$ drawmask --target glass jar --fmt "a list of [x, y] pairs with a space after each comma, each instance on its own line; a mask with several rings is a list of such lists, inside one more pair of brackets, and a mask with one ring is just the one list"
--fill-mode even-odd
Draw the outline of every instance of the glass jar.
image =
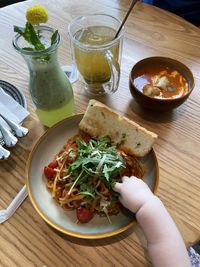
[[55, 30], [49, 27], [45, 26], [38, 26], [36, 29], [38, 32], [39, 37], [41, 41], [45, 46], [44, 50], [35, 51], [31, 51], [31, 47], [29, 43], [26, 42], [22, 36], [18, 34], [14, 37], [13, 41], [13, 45], [17, 52], [18, 52], [22, 55], [26, 62], [29, 70], [30, 75], [29, 80], [29, 90], [31, 97], [33, 103], [36, 109], [36, 113], [39, 119], [44, 125], [49, 127], [53, 125], [59, 121], [73, 114], [74, 110], [74, 101], [72, 88], [71, 84], [66, 75], [60, 66], [57, 57], [57, 52], [58, 46], [60, 42], [60, 35], [58, 34], [55, 42], [51, 45], [51, 37]]

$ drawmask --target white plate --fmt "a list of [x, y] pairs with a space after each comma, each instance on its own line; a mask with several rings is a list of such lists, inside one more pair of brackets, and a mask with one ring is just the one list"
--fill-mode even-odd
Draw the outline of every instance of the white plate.
[[[27, 178], [26, 182], [29, 196], [32, 203], [39, 215], [50, 225], [61, 232], [75, 237], [91, 239], [108, 237], [124, 231], [129, 228], [135, 223], [134, 214], [130, 213], [125, 214], [121, 213], [110, 217], [113, 224], [109, 223], [107, 218], [96, 215], [94, 217], [91, 221], [85, 224], [77, 223], [76, 212], [74, 211], [67, 211], [57, 204], [47, 189], [43, 175], [44, 166], [48, 165], [49, 163], [60, 150], [69, 138], [78, 133], [78, 125], [83, 115], [81, 114], [73, 116], [62, 121], [50, 128], [37, 142], [28, 160], [26, 174], [27, 172]], [[157, 159], [153, 149], [147, 156], [140, 159], [140, 162], [144, 165], [146, 172], [144, 179], [154, 193], [158, 185], [158, 179], [159, 175]]]

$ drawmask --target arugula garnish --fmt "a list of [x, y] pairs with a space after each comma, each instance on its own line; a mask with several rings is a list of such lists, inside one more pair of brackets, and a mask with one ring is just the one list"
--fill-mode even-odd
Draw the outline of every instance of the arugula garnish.
[[80, 185], [80, 191], [79, 195], [80, 194], [92, 197], [94, 200], [95, 198], [95, 187], [89, 184], [83, 183]]
[[68, 169], [68, 172], [71, 176], [73, 181], [74, 181], [68, 193], [70, 194], [75, 185], [80, 185], [80, 189], [83, 194], [90, 196], [94, 198], [95, 194], [95, 190], [90, 184], [90, 180], [95, 177], [102, 180], [105, 185], [111, 190], [116, 181], [115, 179], [118, 174], [122, 168], [125, 168], [125, 164], [124, 160], [118, 153], [115, 147], [110, 145], [110, 140], [108, 137], [104, 137], [97, 141], [97, 140], [92, 139], [87, 143], [80, 139], [76, 140], [78, 147], [78, 156], [74, 163], [71, 164]]

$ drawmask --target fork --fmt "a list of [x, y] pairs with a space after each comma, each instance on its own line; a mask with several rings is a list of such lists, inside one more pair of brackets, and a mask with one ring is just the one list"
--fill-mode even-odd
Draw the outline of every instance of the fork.
[[0, 130], [2, 134], [4, 141], [6, 145], [6, 146], [10, 147], [14, 146], [17, 142], [18, 140], [7, 128], [0, 124]]
[[10, 151], [9, 151], [2, 147], [4, 146], [0, 145], [0, 160], [6, 160], [10, 155]]
[[20, 125], [19, 125], [12, 121], [7, 118], [1, 114], [0, 115], [6, 122], [11, 128], [15, 133], [17, 137], [21, 137], [25, 136], [28, 132], [28, 129]]
[[12, 201], [6, 209], [0, 210], [0, 224], [4, 222], [10, 218], [15, 212], [17, 209], [25, 199], [27, 197], [27, 193], [26, 186], [25, 184], [22, 188]]

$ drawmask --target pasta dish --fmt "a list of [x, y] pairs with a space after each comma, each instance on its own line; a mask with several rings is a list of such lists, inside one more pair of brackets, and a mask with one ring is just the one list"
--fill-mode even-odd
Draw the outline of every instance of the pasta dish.
[[85, 134], [79, 134], [69, 139], [60, 152], [55, 156], [54, 160], [44, 167], [44, 173], [46, 185], [55, 200], [64, 208], [70, 210], [76, 210], [78, 222], [85, 223], [91, 220], [95, 214], [99, 214], [101, 216], [107, 216], [110, 222], [109, 216], [118, 214], [120, 211], [120, 203], [118, 199], [118, 194], [112, 190], [114, 184], [121, 181], [123, 175], [129, 176], [133, 175], [140, 178], [143, 178], [144, 174], [142, 167], [136, 158], [127, 154], [116, 146], [112, 146], [109, 137], [104, 137], [96, 140]]

